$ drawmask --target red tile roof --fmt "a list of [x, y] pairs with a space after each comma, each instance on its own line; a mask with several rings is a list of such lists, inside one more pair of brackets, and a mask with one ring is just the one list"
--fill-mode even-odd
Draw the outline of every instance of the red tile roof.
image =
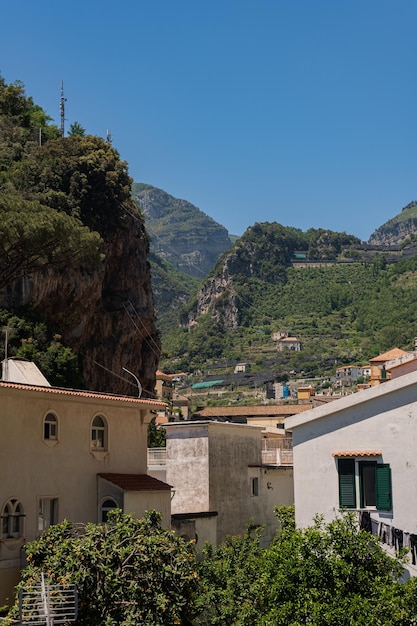
[[385, 362], [406, 354], [407, 354], [407, 352], [401, 349], [397, 348], [394, 348], [389, 351], [379, 355], [369, 360], [370, 363]]
[[380, 451], [371, 451], [367, 450], [365, 451], [341, 451], [332, 453], [333, 458], [334, 457], [365, 457], [382, 456], [382, 452]]
[[118, 486], [126, 491], [145, 491], [170, 490], [171, 486], [164, 482], [145, 474], [129, 474], [107, 473], [99, 473], [98, 476]]
[[102, 400], [113, 400], [123, 402], [130, 402], [161, 407], [166, 407], [166, 403], [152, 399], [144, 399], [135, 397], [114, 395], [90, 391], [82, 391], [70, 389], [49, 387], [15, 383], [10, 382], [0, 381], [0, 388], [6, 388], [27, 390], [54, 394], [90, 398], [96, 398]]
[[195, 415], [201, 418], [208, 417], [230, 417], [235, 416], [256, 417], [269, 417], [288, 416], [304, 412], [311, 409], [311, 405], [289, 404], [287, 405], [257, 405], [205, 407], [195, 412]]

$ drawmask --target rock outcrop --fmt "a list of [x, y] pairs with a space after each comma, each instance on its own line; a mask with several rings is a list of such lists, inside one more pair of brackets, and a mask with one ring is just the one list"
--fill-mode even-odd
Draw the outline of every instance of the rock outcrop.
[[13, 284], [2, 296], [1, 305], [23, 306], [28, 305], [40, 311], [44, 320], [59, 332], [65, 341], [79, 357], [87, 389], [135, 396], [139, 393], [134, 378], [122, 369], [127, 368], [141, 381], [143, 397], [153, 396], [156, 371], [160, 353], [160, 344], [155, 324], [154, 308], [148, 259], [148, 239], [141, 219], [129, 213], [120, 222], [118, 229], [104, 243], [105, 259], [97, 270], [75, 270], [69, 267], [65, 271], [49, 270], [45, 273], [31, 276], [23, 281]]

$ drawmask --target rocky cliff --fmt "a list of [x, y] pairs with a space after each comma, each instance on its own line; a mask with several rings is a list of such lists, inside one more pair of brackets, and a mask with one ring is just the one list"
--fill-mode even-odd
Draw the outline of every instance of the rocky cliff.
[[202, 280], [211, 270], [221, 255], [231, 247], [231, 243], [227, 230], [186, 200], [178, 199], [161, 190], [148, 185], [135, 183], [132, 189], [134, 198], [146, 217], [146, 227], [150, 235], [152, 251], [163, 259], [168, 261], [180, 271]]
[[369, 239], [369, 243], [373, 245], [394, 245], [402, 243], [406, 239], [417, 231], [417, 202], [413, 201], [403, 208], [400, 214], [389, 220], [373, 232]]
[[153, 394], [160, 349], [160, 345], [155, 323], [149, 264], [147, 260], [148, 242], [142, 219], [128, 212], [111, 236], [104, 240], [105, 259], [97, 270], [74, 270], [69, 267], [65, 271], [49, 270], [42, 274], [33, 275], [26, 279], [10, 286], [2, 296], [0, 306], [17, 306], [28, 305], [40, 311], [43, 319], [60, 333], [65, 341], [80, 358], [87, 389], [120, 394], [137, 395], [137, 386], [132, 376], [123, 371], [124, 366], [140, 379], [143, 389], [143, 398]]

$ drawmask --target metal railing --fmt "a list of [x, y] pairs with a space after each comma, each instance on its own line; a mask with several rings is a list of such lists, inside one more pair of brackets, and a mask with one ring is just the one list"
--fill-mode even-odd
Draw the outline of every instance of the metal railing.
[[147, 463], [148, 467], [151, 466], [166, 466], [166, 447], [161, 448], [148, 448], [147, 453]]
[[20, 590], [19, 595], [19, 610], [20, 624], [23, 626], [53, 626], [63, 624], [69, 624], [75, 622], [77, 618], [78, 608], [78, 601], [76, 589], [74, 585], [58, 585], [47, 582], [42, 573], [42, 579], [40, 583], [34, 584], [29, 588]]

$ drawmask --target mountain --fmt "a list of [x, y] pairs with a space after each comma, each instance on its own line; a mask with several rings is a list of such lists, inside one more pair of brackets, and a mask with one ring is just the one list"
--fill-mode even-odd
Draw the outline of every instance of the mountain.
[[413, 201], [406, 205], [399, 214], [382, 225], [373, 232], [369, 239], [369, 244], [386, 245], [391, 245], [400, 244], [409, 237], [415, 235], [417, 228], [417, 201]]
[[134, 183], [132, 187], [132, 195], [145, 216], [146, 226], [151, 242], [151, 250], [162, 259], [169, 262], [180, 271], [201, 280], [210, 272], [220, 256], [232, 246], [227, 230], [189, 202], [175, 198], [162, 190], [142, 183]]
[[[253, 369], [268, 368], [280, 373], [291, 370], [308, 372], [312, 375], [331, 373], [336, 364], [364, 363], [369, 358], [396, 345], [405, 349], [412, 346], [417, 330], [415, 319], [417, 304], [417, 258], [412, 248], [367, 246], [353, 236], [322, 229], [310, 229], [306, 232], [274, 223], [260, 223], [249, 228], [230, 251], [224, 254], [183, 311], [181, 328], [170, 332], [163, 340], [164, 359], [161, 366], [168, 369], [175, 357], [175, 368], [205, 371], [215, 363], [245, 361], [251, 364]], [[277, 332], [299, 337], [302, 347], [301, 352], [279, 351], [273, 337]]]

